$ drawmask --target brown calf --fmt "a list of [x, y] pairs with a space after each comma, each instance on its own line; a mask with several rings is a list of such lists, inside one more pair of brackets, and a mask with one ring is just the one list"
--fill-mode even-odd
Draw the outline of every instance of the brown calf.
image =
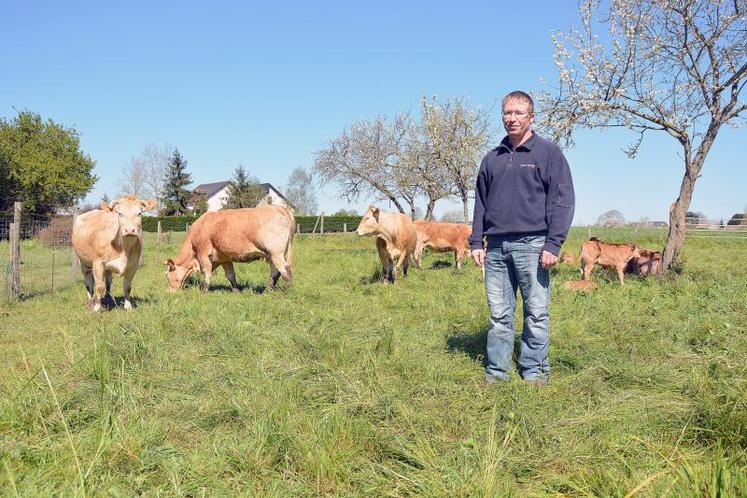
[[582, 244], [580, 257], [581, 261], [582, 280], [589, 280], [594, 264], [598, 264], [603, 267], [615, 269], [621, 284], [624, 284], [624, 271], [630, 260], [640, 256], [640, 249], [634, 245], [630, 244], [612, 244], [603, 242], [594, 237]]
[[435, 252], [454, 252], [456, 269], [461, 269], [461, 262], [463, 257], [469, 254], [469, 243], [468, 239], [471, 234], [471, 227], [467, 225], [455, 223], [444, 223], [420, 220], [415, 220], [414, 223], [417, 234], [417, 242], [414, 256], [414, 260], [418, 269], [422, 269], [422, 255], [425, 248], [428, 248]]
[[410, 260], [415, 251], [417, 243], [417, 236], [415, 226], [409, 217], [400, 213], [388, 213], [380, 211], [375, 205], [370, 205], [364, 214], [356, 231], [358, 236], [375, 236], [377, 249], [383, 269], [385, 280], [394, 284], [396, 275], [401, 268], [406, 276]]

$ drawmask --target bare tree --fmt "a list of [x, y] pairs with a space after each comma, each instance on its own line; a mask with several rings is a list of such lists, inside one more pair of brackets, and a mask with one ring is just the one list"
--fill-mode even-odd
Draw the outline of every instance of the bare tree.
[[409, 173], [415, 194], [423, 195], [426, 200], [425, 220], [432, 220], [434, 207], [437, 201], [448, 197], [452, 192], [449, 187], [448, 175], [441, 162], [435, 161], [430, 149], [423, 121], [412, 123], [408, 131], [408, 138], [402, 151], [399, 166]]
[[[661, 272], [667, 271], [676, 260], [685, 240], [685, 218], [697, 178], [721, 127], [727, 123], [734, 126], [744, 124], [740, 116], [747, 108], [740, 96], [747, 79], [746, 0], [619, 0], [604, 3], [597, 0], [584, 0], [580, 8], [582, 29], [552, 35], [556, 47], [555, 59], [560, 71], [558, 88], [538, 95], [538, 110], [542, 116], [541, 127], [561, 143], [572, 145], [572, 131], [577, 128], [626, 127], [638, 133], [637, 140], [625, 151], [634, 158], [646, 131], [665, 131], [681, 144], [685, 169], [678, 197], [671, 207], [669, 232], [659, 268]], [[595, 31], [604, 24], [608, 31], [599, 35]]]
[[463, 213], [459, 210], [449, 210], [441, 214], [440, 221], [450, 223], [460, 223], [464, 222]]
[[310, 215], [317, 213], [317, 200], [313, 182], [313, 176], [307, 172], [304, 168], [296, 167], [288, 178], [288, 182], [285, 188], [285, 197], [295, 206], [297, 214]]
[[485, 153], [491, 138], [490, 110], [473, 106], [464, 99], [452, 98], [442, 102], [432, 99], [423, 98], [421, 102], [423, 125], [431, 161], [444, 171], [451, 193], [463, 203], [463, 221], [469, 220], [468, 204], [470, 191], [474, 190], [479, 163]]
[[624, 225], [625, 221], [624, 217], [620, 211], [612, 209], [606, 212], [599, 216], [597, 220], [597, 225], [608, 227], [620, 227]]
[[313, 169], [323, 184], [333, 183], [337, 184], [339, 194], [349, 201], [358, 199], [361, 194], [369, 194], [380, 200], [389, 200], [400, 212], [405, 213], [404, 203], [410, 203], [403, 194], [403, 185], [395, 178], [394, 171], [400, 159], [402, 147], [407, 138], [408, 120], [407, 115], [399, 114], [391, 122], [382, 116], [378, 116], [371, 121], [359, 120], [346, 129], [325, 148], [317, 153]]
[[121, 193], [130, 193], [143, 198], [161, 198], [163, 193], [165, 175], [173, 149], [170, 145], [162, 145], [148, 144], [138, 156], [132, 158], [127, 166], [123, 168], [119, 189]]

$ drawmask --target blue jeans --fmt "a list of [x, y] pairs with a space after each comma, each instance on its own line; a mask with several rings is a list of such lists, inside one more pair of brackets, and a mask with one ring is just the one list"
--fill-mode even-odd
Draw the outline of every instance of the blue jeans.
[[514, 325], [517, 286], [522, 293], [524, 318], [520, 352], [517, 363], [522, 377], [526, 380], [547, 381], [550, 370], [548, 358], [549, 340], [549, 308], [550, 288], [549, 271], [541, 267], [540, 259], [545, 239], [543, 235], [510, 235], [506, 236], [488, 236], [487, 252], [485, 262], [485, 284], [490, 317], [487, 338], [487, 375], [503, 380], [508, 380], [515, 336]]

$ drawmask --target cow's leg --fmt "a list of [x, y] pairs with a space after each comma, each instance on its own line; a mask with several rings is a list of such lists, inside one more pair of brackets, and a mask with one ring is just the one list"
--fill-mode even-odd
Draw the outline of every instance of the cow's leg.
[[389, 263], [391, 260], [388, 253], [386, 249], [386, 241], [377, 237], [376, 242], [377, 251], [382, 265], [383, 277], [386, 282], [390, 279], [389, 272]]
[[400, 269], [403, 269], [403, 272], [406, 276], [406, 272], [408, 261], [408, 255], [406, 251], [403, 251], [399, 256], [397, 260], [396, 266], [394, 268], [394, 274], [396, 275]]
[[617, 269], [617, 274], [621, 285], [625, 284], [624, 283], [624, 271], [625, 265], [621, 266], [618, 265], [616, 269]]
[[461, 270], [462, 249], [456, 249], [454, 253], [455, 259], [455, 266], [457, 270]]
[[208, 256], [202, 256], [198, 258], [199, 266], [204, 278], [203, 283], [201, 289], [202, 292], [207, 292], [209, 288], [210, 281], [212, 273], [213, 265]]
[[126, 271], [123, 275], [124, 306], [124, 309], [128, 311], [132, 309], [132, 305], [130, 300], [132, 283], [137, 268], [136, 264], [132, 271]]
[[111, 293], [112, 277], [112, 271], [105, 271], [104, 275], [105, 279], [105, 291], [104, 302], [111, 302], [114, 307], [117, 307], [116, 301]]
[[89, 308], [93, 305], [94, 281], [93, 275], [92, 268], [81, 265], [81, 269], [84, 277], [84, 282], [86, 290], [87, 296], [86, 307]]
[[593, 268], [593, 262], [591, 262], [585, 259], [582, 259], [581, 266], [581, 274], [582, 280], [586, 281], [590, 280], [590, 275]]
[[231, 283], [232, 289], [235, 293], [240, 291], [236, 278], [235, 270], [233, 265], [231, 261], [223, 263], [222, 264], [226, 276]]
[[416, 267], [418, 270], [422, 270], [422, 256], [424, 249], [424, 245], [420, 243], [418, 243], [414, 252], [413, 257]]
[[92, 267], [92, 271], [95, 288], [95, 296], [92, 305], [92, 310], [97, 313], [101, 308], [101, 299], [105, 292], [105, 274], [103, 261], [94, 261]]

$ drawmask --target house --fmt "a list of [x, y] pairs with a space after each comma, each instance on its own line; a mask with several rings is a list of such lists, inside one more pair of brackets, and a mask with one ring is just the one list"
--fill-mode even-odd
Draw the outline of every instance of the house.
[[[193, 210], [197, 196], [204, 196], [207, 202], [207, 211], [216, 211], [222, 209], [228, 197], [228, 193], [231, 183], [229, 180], [198, 185], [193, 191], [193, 199], [189, 207]], [[294, 210], [295, 208], [276, 188], [269, 183], [259, 184], [265, 195], [258, 205], [272, 204], [281, 205], [289, 209]]]

